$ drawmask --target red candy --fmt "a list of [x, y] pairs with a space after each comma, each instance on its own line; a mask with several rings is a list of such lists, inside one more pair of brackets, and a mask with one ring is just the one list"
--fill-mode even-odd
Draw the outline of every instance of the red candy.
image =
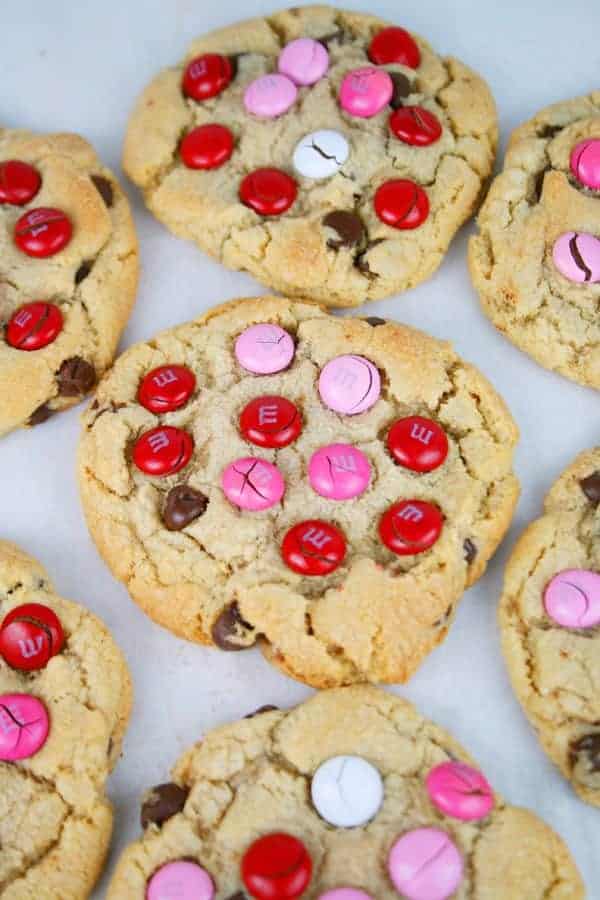
[[368, 54], [371, 61], [378, 65], [383, 65], [393, 63], [399, 63], [414, 69], [419, 66], [421, 59], [420, 51], [417, 44], [407, 31], [399, 27], [387, 27], [377, 33], [373, 38], [368, 50]]
[[297, 194], [297, 184], [289, 175], [275, 168], [261, 168], [249, 173], [240, 184], [239, 195], [242, 202], [259, 214], [264, 216], [279, 215], [287, 211], [295, 201]]
[[383, 515], [379, 524], [379, 531], [382, 542], [393, 552], [398, 555], [413, 555], [423, 552], [431, 547], [438, 539], [443, 526], [443, 518], [439, 508], [427, 502], [416, 500], [404, 500], [393, 505]]
[[276, 449], [284, 447], [293, 442], [299, 435], [302, 429], [302, 419], [298, 408], [290, 401], [283, 397], [267, 395], [255, 399], [248, 403], [242, 412], [239, 421], [241, 433], [247, 441], [264, 448]]
[[13, 313], [6, 327], [6, 340], [13, 347], [20, 350], [29, 351], [39, 350], [53, 342], [61, 331], [63, 326], [63, 318], [60, 309], [54, 304], [41, 301], [35, 301], [22, 306]]
[[183, 139], [180, 146], [180, 155], [184, 163], [188, 168], [205, 170], [219, 168], [231, 157], [234, 145], [234, 139], [231, 131], [224, 126], [217, 124], [205, 124], [190, 131]]
[[423, 223], [429, 214], [429, 202], [428, 197], [424, 190], [412, 181], [407, 179], [395, 179], [386, 182], [379, 187], [375, 194], [374, 201], [375, 211], [381, 221], [390, 226], [399, 229], [414, 229]]
[[54, 255], [68, 244], [72, 236], [72, 225], [70, 220], [64, 212], [58, 209], [40, 207], [23, 214], [16, 222], [14, 232], [14, 242], [20, 250], [30, 256], [37, 258], [44, 258]]
[[395, 462], [404, 467], [420, 473], [429, 472], [442, 465], [448, 454], [448, 441], [444, 431], [435, 421], [417, 415], [397, 420], [388, 433], [387, 442], [388, 449]]
[[39, 190], [41, 183], [41, 178], [37, 170], [27, 163], [17, 160], [6, 160], [0, 164], [0, 203], [22, 206], [32, 200]]
[[283, 833], [274, 833], [265, 836], [254, 842], [246, 852], [242, 860], [241, 869], [243, 881], [250, 894], [258, 900], [294, 900], [302, 895], [309, 885], [312, 874], [312, 861], [304, 844], [293, 836]]
[[178, 428], [170, 426], [160, 426], [143, 434], [136, 442], [133, 449], [133, 460], [136, 466], [144, 473], [154, 476], [165, 476], [173, 474], [179, 471], [187, 465], [192, 455], [194, 447], [194, 441], [190, 434]]
[[183, 74], [182, 87], [185, 95], [197, 101], [203, 101], [215, 96], [223, 91], [231, 82], [233, 75], [233, 68], [229, 57], [217, 54], [204, 54], [193, 59], [189, 62]]
[[292, 527], [286, 534], [282, 543], [281, 551], [284, 561], [290, 569], [302, 575], [309, 576], [322, 576], [332, 573], [342, 562], [346, 553], [346, 542], [343, 533], [330, 523], [320, 520], [306, 520]]
[[428, 110], [420, 106], [405, 106], [397, 109], [391, 114], [389, 122], [390, 129], [397, 138], [407, 144], [422, 147], [427, 146], [440, 139], [442, 132], [442, 127], [437, 117]]
[[0, 654], [11, 667], [21, 670], [30, 671], [45, 667], [50, 659], [59, 653], [64, 643], [64, 633], [59, 619], [51, 609], [42, 604], [30, 603], [15, 608], [5, 617], [0, 628]]
[[138, 402], [150, 411], [156, 414], [173, 411], [179, 409], [185, 405], [193, 394], [196, 384], [196, 378], [192, 371], [185, 366], [177, 365], [166, 365], [151, 370], [141, 381], [138, 392]]

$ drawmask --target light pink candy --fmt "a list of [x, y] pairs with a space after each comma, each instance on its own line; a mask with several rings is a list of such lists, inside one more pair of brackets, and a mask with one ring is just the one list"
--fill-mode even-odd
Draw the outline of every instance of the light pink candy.
[[322, 894], [320, 894], [318, 900], [372, 900], [371, 896], [363, 891], [355, 888], [342, 887], [328, 891]]
[[372, 67], [362, 67], [348, 73], [344, 78], [340, 87], [339, 98], [342, 108], [351, 115], [357, 117], [368, 118], [375, 115], [388, 105], [393, 93], [393, 83], [389, 74], [383, 69]]
[[276, 467], [267, 461], [259, 458], [247, 457], [236, 460], [225, 469], [222, 476], [222, 487], [225, 494], [231, 503], [243, 509], [251, 511], [259, 511], [268, 509], [280, 501], [285, 491], [285, 485], [282, 475]]
[[339, 500], [349, 499], [362, 494], [369, 484], [371, 473], [371, 467], [365, 454], [351, 445], [342, 443], [334, 443], [321, 448], [311, 455], [308, 467], [309, 480], [313, 489], [319, 494], [330, 499]]
[[405, 834], [395, 842], [389, 854], [388, 863], [389, 874], [398, 892], [410, 900], [445, 900], [451, 896], [460, 884], [463, 874], [463, 862], [461, 854], [446, 832], [436, 828], [419, 828]]
[[252, 114], [264, 118], [274, 118], [286, 112], [295, 102], [297, 94], [297, 87], [290, 79], [280, 74], [274, 73], [261, 76], [249, 84], [244, 93], [244, 104], [247, 111]]
[[374, 405], [380, 396], [381, 381], [378, 369], [368, 360], [361, 356], [349, 354], [339, 356], [328, 362], [321, 371], [319, 382], [319, 392], [324, 405], [339, 413], [350, 415], [362, 413]]
[[596, 138], [590, 138], [580, 142], [573, 148], [570, 158], [570, 166], [572, 172], [579, 182], [589, 188], [596, 190], [600, 190], [600, 139]]
[[475, 821], [488, 815], [494, 805], [494, 797], [492, 789], [482, 773], [470, 766], [460, 762], [448, 761], [433, 767], [426, 776], [426, 785], [431, 801], [443, 814], [465, 821]]
[[49, 731], [49, 719], [47, 711], [44, 705], [39, 699], [27, 694], [5, 694], [0, 696], [0, 761], [15, 761], [28, 758], [36, 754], [43, 746], [47, 739]]
[[549, 617], [558, 624], [566, 628], [583, 629], [594, 627], [600, 623], [600, 574], [582, 569], [572, 569], [563, 571], [554, 576], [546, 587], [544, 594], [544, 606]]
[[235, 353], [238, 361], [241, 366], [254, 374], [272, 374], [286, 369], [292, 361], [295, 351], [294, 341], [289, 333], [277, 325], [269, 324], [258, 324], [248, 328], [238, 336], [235, 345]]
[[[588, 233], [571, 232], [563, 233], [556, 241], [553, 248], [553, 260], [556, 267], [563, 276], [571, 281], [579, 283], [595, 283], [600, 282], [600, 239]], [[576, 262], [576, 252], [581, 258], [584, 268]]]
[[321, 79], [329, 69], [329, 55], [325, 46], [318, 41], [310, 38], [299, 38], [287, 44], [280, 53], [278, 61], [278, 69], [280, 73], [286, 76], [296, 84], [302, 86], [312, 85]]
[[146, 900], [211, 900], [214, 896], [214, 884], [208, 873], [199, 865], [190, 861], [182, 860], [166, 864], [156, 871], [148, 883], [146, 894]]

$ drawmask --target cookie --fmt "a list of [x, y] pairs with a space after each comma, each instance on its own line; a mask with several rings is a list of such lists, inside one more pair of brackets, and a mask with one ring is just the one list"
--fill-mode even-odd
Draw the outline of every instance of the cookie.
[[148, 791], [141, 806], [142, 837], [124, 851], [108, 890], [107, 900], [136, 900], [175, 897], [185, 900], [236, 900], [304, 897], [325, 900], [389, 900], [400, 896], [412, 900], [444, 900], [449, 897], [496, 900], [573, 900], [585, 896], [582, 882], [566, 847], [551, 829], [529, 811], [508, 805], [494, 790], [463, 749], [444, 731], [422, 717], [408, 702], [372, 687], [357, 686], [322, 692], [293, 710], [264, 712], [213, 731], [180, 758], [172, 773], [172, 781]]
[[245, 21], [195, 40], [183, 61], [161, 72], [140, 95], [129, 123], [123, 155], [124, 170], [142, 190], [149, 209], [176, 235], [190, 240], [231, 269], [248, 271], [260, 281], [287, 295], [312, 297], [329, 306], [353, 306], [408, 289], [429, 277], [438, 268], [457, 229], [473, 213], [494, 160], [497, 137], [496, 106], [484, 80], [458, 60], [439, 56], [423, 39], [375, 17], [324, 6], [307, 6]]
[[505, 658], [515, 691], [546, 752], [585, 801], [600, 807], [600, 541], [597, 534], [600, 521], [600, 449], [596, 448], [581, 454], [552, 487], [545, 501], [543, 515], [529, 526], [517, 544], [508, 563], [499, 614]]
[[150, 617], [180, 636], [232, 651], [258, 643], [269, 659], [292, 676], [319, 687], [366, 680], [397, 682], [406, 680], [429, 651], [445, 637], [459, 596], [481, 575], [510, 521], [519, 489], [511, 467], [517, 429], [502, 400], [478, 371], [458, 358], [449, 345], [395, 323], [334, 317], [312, 303], [272, 297], [236, 300], [125, 352], [100, 384], [95, 400], [85, 416], [79, 455], [81, 496], [90, 532], [111, 570]]
[[600, 327], [596, 312], [600, 297], [600, 91], [548, 107], [515, 130], [510, 139], [502, 172], [496, 177], [478, 216], [479, 233], [470, 239], [468, 264], [485, 313], [502, 333], [542, 365], [584, 385], [600, 388]]
[[119, 756], [131, 706], [131, 685], [125, 661], [103, 624], [82, 607], [56, 595], [42, 566], [12, 544], [0, 541], [0, 847], [0, 896], [5, 900], [83, 900], [88, 897], [101, 870], [111, 837], [112, 811], [105, 794], [106, 780]]
[[127, 198], [111, 172], [102, 165], [90, 144], [75, 134], [36, 134], [27, 131], [0, 129], [0, 435], [22, 425], [36, 425], [76, 403], [89, 392], [112, 361], [121, 334], [135, 300], [138, 268], [137, 240]]

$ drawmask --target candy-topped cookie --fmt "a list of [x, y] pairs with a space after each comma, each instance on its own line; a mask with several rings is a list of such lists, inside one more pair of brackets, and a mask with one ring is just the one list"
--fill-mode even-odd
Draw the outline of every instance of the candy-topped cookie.
[[123, 852], [107, 894], [107, 900], [310, 900], [484, 900], [582, 900], [585, 891], [574, 862], [560, 838], [542, 821], [527, 810], [507, 804], [452, 736], [421, 716], [408, 702], [375, 688], [362, 686], [321, 692], [295, 709], [281, 711], [269, 706], [239, 721], [213, 730], [178, 760], [170, 780], [149, 790], [141, 802], [141, 837]]
[[129, 122], [123, 157], [124, 170], [142, 190], [148, 207], [174, 234], [191, 240], [229, 268], [248, 271], [262, 282], [287, 295], [314, 298], [329, 306], [353, 306], [408, 289], [430, 276], [438, 268], [457, 229], [473, 213], [493, 164], [497, 139], [495, 103], [484, 80], [458, 60], [438, 55], [422, 38], [375, 17], [324, 6], [309, 6], [281, 11], [269, 17], [248, 20], [196, 39], [181, 62], [161, 72], [141, 94]]
[[511, 468], [517, 429], [501, 398], [478, 371], [457, 357], [450, 346], [397, 323], [334, 317], [313, 303], [266, 296], [229, 302], [198, 319], [127, 350], [99, 385], [97, 396], [86, 414], [79, 455], [81, 495], [89, 528], [103, 557], [140, 606], [155, 620], [182, 637], [234, 651], [258, 644], [269, 659], [292, 676], [320, 687], [367, 680], [396, 682], [406, 680], [428, 652], [444, 638], [462, 592], [481, 575], [510, 522], [519, 487]]
[[0, 129], [0, 435], [22, 425], [39, 425], [56, 412], [68, 408], [88, 394], [110, 363], [134, 302], [137, 283], [138, 261], [137, 240], [128, 202], [114, 175], [101, 163], [91, 145], [75, 134], [37, 134], [27, 131]]
[[542, 365], [580, 383], [600, 389], [600, 324], [596, 310], [600, 301], [600, 90], [591, 94], [547, 107], [514, 131], [510, 139], [502, 172], [496, 177], [478, 216], [479, 234], [471, 238], [469, 249], [470, 272], [484, 310], [498, 329]]
[[84, 900], [89, 896], [102, 868], [112, 832], [112, 810], [105, 793], [107, 779], [118, 758], [131, 707], [131, 685], [125, 661], [104, 625], [83, 607], [57, 596], [42, 566], [12, 544], [0, 541], [0, 896], [5, 900]]
[[504, 654], [515, 691], [546, 752], [584, 800], [600, 807], [600, 537], [600, 449], [596, 448], [581, 454], [552, 487], [544, 503], [544, 514], [527, 528], [515, 548], [507, 566], [504, 589], [499, 612]]

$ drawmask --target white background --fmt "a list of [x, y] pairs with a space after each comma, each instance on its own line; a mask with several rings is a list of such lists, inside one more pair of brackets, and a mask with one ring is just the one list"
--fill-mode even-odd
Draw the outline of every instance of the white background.
[[[460, 354], [481, 367], [506, 399], [523, 433], [516, 460], [523, 491], [513, 528], [482, 581], [466, 595], [448, 640], [427, 659], [408, 687], [396, 689], [416, 702], [422, 712], [453, 731], [477, 758], [491, 781], [510, 801], [536, 810], [566, 839], [582, 871], [590, 898], [600, 898], [600, 812], [580, 802], [546, 759], [513, 696], [501, 659], [495, 613], [505, 559], [522, 527], [538, 514], [544, 492], [579, 451], [599, 441], [599, 396], [540, 368], [502, 338], [482, 315], [467, 275], [466, 246], [470, 225], [458, 236], [436, 277], [406, 295], [369, 306], [368, 313], [396, 318], [454, 342]], [[0, 449], [0, 535], [19, 543], [44, 562], [61, 593], [88, 605], [105, 620], [128, 656], [135, 684], [136, 702], [123, 757], [109, 786], [117, 818], [110, 869], [124, 844], [138, 835], [139, 797], [145, 788], [165, 779], [178, 754], [212, 726], [239, 717], [265, 702], [289, 706], [311, 693], [269, 667], [258, 651], [229, 655], [183, 643], [149, 622], [99, 560], [84, 526], [75, 484], [74, 465], [80, 409], [56, 417], [37, 429], [3, 438]], [[106, 0], [102, 2], [0, 0], [2, 59], [0, 83], [0, 124], [43, 130], [74, 130], [93, 142], [108, 165], [118, 172], [121, 146], [128, 113], [138, 92], [158, 69], [179, 60], [193, 36], [250, 15], [274, 10], [270, 3], [239, 0]], [[596, 0], [523, 0], [456, 0], [453, 4], [424, 0], [407, 5], [388, 0], [346, 0], [346, 7], [367, 8], [426, 36], [440, 53], [458, 56], [488, 78], [499, 107], [503, 151], [510, 130], [541, 107], [600, 87], [600, 8]], [[127, 186], [134, 205], [141, 246], [142, 276], [137, 306], [123, 340], [123, 347], [187, 319], [228, 298], [260, 293], [261, 288], [246, 275], [227, 272], [192, 246], [172, 236], [146, 213], [135, 190]], [[106, 879], [94, 897], [105, 896]]]

